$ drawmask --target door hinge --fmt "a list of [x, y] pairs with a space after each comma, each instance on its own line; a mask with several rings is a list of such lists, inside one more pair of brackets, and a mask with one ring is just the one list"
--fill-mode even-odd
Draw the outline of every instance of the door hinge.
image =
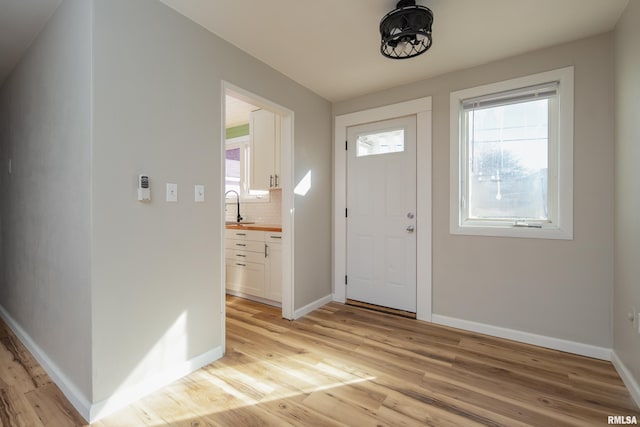
[[348, 210], [349, 209], [345, 208], [345, 217], [348, 217]]
[[349, 284], [348, 283], [348, 277], [349, 276], [345, 275], [345, 285]]
[[345, 143], [345, 151], [349, 150], [348, 149], [348, 140], [346, 140]]

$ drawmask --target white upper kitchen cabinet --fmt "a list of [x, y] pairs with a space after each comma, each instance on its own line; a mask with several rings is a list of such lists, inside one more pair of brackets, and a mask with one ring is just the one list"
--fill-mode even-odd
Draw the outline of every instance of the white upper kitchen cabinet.
[[279, 116], [269, 111], [260, 109], [250, 113], [250, 189], [268, 191], [268, 190], [281, 187], [280, 168], [280, 141], [281, 137], [280, 122]]

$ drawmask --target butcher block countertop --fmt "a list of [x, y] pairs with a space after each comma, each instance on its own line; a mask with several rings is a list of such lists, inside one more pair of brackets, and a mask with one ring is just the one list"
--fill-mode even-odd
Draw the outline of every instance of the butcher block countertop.
[[226, 229], [243, 230], [252, 230], [263, 231], [278, 232], [282, 232], [282, 226], [273, 224], [238, 224], [232, 223], [234, 224], [226, 224], [225, 227]]

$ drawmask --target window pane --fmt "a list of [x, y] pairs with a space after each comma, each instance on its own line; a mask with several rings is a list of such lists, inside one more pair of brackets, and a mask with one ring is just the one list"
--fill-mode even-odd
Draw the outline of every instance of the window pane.
[[468, 181], [469, 203], [469, 218], [478, 219], [524, 219], [547, 220], [548, 140], [548, 98], [534, 101], [517, 103], [467, 112], [469, 147], [469, 168]]
[[234, 190], [240, 194], [241, 161], [241, 155], [240, 148], [234, 148], [232, 149], [227, 149], [226, 152], [225, 164], [226, 170], [225, 191]]
[[356, 140], [357, 151], [356, 153], [357, 157], [374, 155], [400, 152], [404, 151], [404, 129], [400, 129], [396, 130], [388, 131], [373, 134], [359, 135]]

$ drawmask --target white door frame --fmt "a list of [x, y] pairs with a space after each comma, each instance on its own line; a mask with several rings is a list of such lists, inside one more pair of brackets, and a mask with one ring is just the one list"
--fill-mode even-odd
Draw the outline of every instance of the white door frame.
[[415, 115], [417, 120], [417, 177], [417, 210], [416, 220], [417, 258], [417, 276], [416, 315], [418, 320], [431, 321], [432, 313], [432, 217], [431, 194], [432, 160], [431, 118], [432, 107], [431, 96], [391, 105], [342, 115], [335, 117], [334, 162], [334, 202], [333, 241], [334, 301], [345, 303], [347, 294], [345, 282], [346, 270], [346, 220], [345, 216], [346, 204], [346, 172], [347, 159], [345, 145], [347, 138], [347, 127], [404, 116]]
[[[228, 82], [222, 81], [222, 122], [221, 141], [225, 140], [226, 105], [225, 98], [227, 94], [256, 106], [275, 113], [282, 117], [281, 128], [281, 169], [282, 205], [282, 256], [283, 260], [282, 271], [282, 318], [294, 319], [294, 218], [293, 175], [294, 119], [294, 112], [267, 99], [243, 89]], [[224, 303], [226, 294], [225, 279], [225, 244], [224, 236], [220, 243], [221, 251], [221, 292], [222, 340], [224, 352], [225, 334], [226, 329], [225, 322], [226, 308]], [[225, 187], [225, 145], [223, 142], [220, 147], [221, 153], [221, 183], [220, 194], [222, 217], [221, 230], [225, 229], [224, 199]]]

